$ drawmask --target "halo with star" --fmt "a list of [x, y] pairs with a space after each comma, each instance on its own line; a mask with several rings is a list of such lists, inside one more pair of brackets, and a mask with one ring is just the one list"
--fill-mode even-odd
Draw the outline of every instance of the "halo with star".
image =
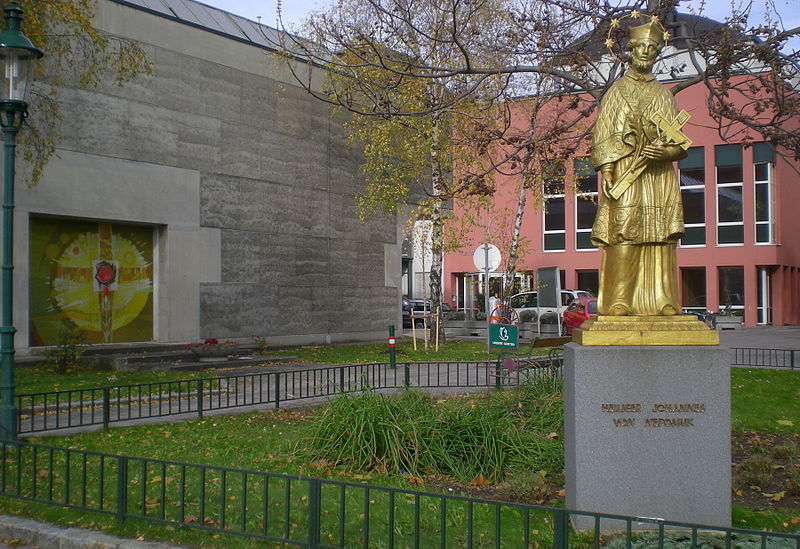
[[[651, 23], [656, 24], [663, 32], [663, 38], [665, 45], [671, 37], [671, 36], [661, 22], [657, 15], [649, 15], [636, 10], [631, 11], [631, 12], [620, 17], [611, 19], [606, 39], [605, 44], [611, 56], [621, 63], [628, 61], [620, 55], [623, 50], [621, 43], [628, 37], [628, 29], [623, 27], [621, 22], [626, 19], [649, 19]], [[638, 23], [644, 24], [646, 21]]]

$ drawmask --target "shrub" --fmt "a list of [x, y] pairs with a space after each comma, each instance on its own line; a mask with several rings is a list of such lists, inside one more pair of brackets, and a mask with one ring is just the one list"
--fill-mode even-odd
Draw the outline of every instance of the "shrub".
[[515, 472], [506, 480], [496, 486], [504, 498], [511, 501], [535, 504], [540, 503], [548, 496], [548, 485], [546, 481], [546, 471], [541, 471], [537, 472], [524, 470]]
[[780, 445], [773, 448], [772, 452], [773, 458], [781, 460], [792, 459], [796, 457], [800, 452], [797, 445], [789, 443], [788, 444]]
[[65, 326], [61, 331], [58, 342], [54, 348], [44, 351], [44, 355], [57, 373], [65, 373], [71, 369], [77, 368], [82, 365], [82, 358], [85, 353], [85, 348], [82, 346], [85, 342], [85, 337], [83, 332], [76, 332]]
[[523, 310], [519, 316], [520, 322], [536, 322], [537, 318], [536, 311], [532, 310]]
[[741, 462], [738, 467], [738, 471], [735, 475], [734, 480], [734, 485], [740, 489], [748, 488], [752, 486], [762, 487], [768, 484], [772, 475], [772, 461], [768, 456], [761, 454], [754, 454]]
[[542, 314], [540, 318], [541, 324], [557, 324], [558, 320], [558, 316], [556, 312], [549, 311]]
[[465, 318], [465, 311], [450, 311], [444, 314], [445, 321], [446, 320], [459, 321], [463, 321]]
[[265, 337], [259, 336], [254, 336], [253, 340], [256, 348], [256, 354], [260, 355], [264, 355], [267, 353], [268, 347], [267, 341]]

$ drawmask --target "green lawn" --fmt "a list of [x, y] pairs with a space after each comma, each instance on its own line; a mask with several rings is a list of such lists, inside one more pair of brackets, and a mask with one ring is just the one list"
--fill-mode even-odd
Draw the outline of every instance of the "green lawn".
[[[390, 472], [349, 472], [343, 467], [306, 459], [315, 410], [278, 411], [213, 417], [176, 424], [153, 425], [131, 428], [118, 428], [72, 436], [35, 439], [45, 444], [104, 452], [262, 471], [300, 475], [417, 490], [443, 490], [442, 478], [419, 478]], [[800, 373], [789, 371], [732, 368], [732, 427], [735, 432], [757, 431], [768, 434], [795, 434], [800, 432]], [[61, 524], [98, 528], [129, 537], [159, 538], [195, 546], [228, 548], [269, 547], [274, 545], [216, 533], [189, 531], [173, 526], [160, 526], [129, 519], [122, 527], [110, 519], [86, 513], [0, 499], [0, 509]], [[384, 345], [359, 346], [315, 347], [281, 351], [301, 356], [302, 361], [325, 362], [369, 362], [386, 360]], [[781, 531], [796, 531], [800, 512], [785, 509], [759, 510], [736, 506], [734, 510], [734, 524]], [[481, 343], [473, 342], [453, 342], [436, 356], [412, 355], [416, 360], [474, 360], [486, 353]], [[92, 379], [106, 378], [105, 384], [112, 384], [108, 376], [119, 375], [119, 383], [128, 383], [137, 378], [106, 372], [78, 372], [66, 375], [60, 383], [93, 386]], [[138, 380], [167, 379], [163, 372], [144, 372]], [[216, 375], [212, 372], [181, 373], [182, 377]], [[400, 354], [399, 361], [408, 360], [409, 356]]]
[[[74, 369], [66, 373], [58, 373], [49, 365], [40, 366], [20, 367], [16, 369], [16, 393], [21, 394], [79, 389], [108, 386], [170, 381], [224, 375], [227, 370], [210, 368], [202, 371], [140, 371], [122, 372], [100, 371], [84, 368]], [[298, 357], [298, 362], [343, 364], [354, 363], [388, 362], [388, 346], [384, 343], [365, 345], [337, 345], [284, 348], [271, 348], [266, 351], [268, 355]], [[438, 352], [431, 348], [424, 350], [422, 342], [418, 342], [418, 350], [414, 351], [412, 343], [406, 341], [397, 344], [397, 362], [426, 361], [473, 361], [486, 359], [486, 347], [484, 342], [454, 341], [441, 346]]]
[[768, 433], [780, 434], [800, 432], [800, 371], [779, 370], [731, 368], [731, 377], [732, 429], [736, 432], [753, 430]]

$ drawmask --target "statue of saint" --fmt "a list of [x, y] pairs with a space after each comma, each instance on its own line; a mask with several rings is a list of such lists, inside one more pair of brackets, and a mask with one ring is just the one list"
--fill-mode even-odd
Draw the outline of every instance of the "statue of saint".
[[627, 48], [630, 53], [629, 70], [614, 83], [603, 98], [593, 134], [592, 162], [602, 175], [602, 196], [591, 236], [592, 242], [603, 249], [597, 312], [601, 315], [622, 316], [626, 315], [649, 316], [676, 315], [681, 313], [677, 281], [676, 246], [684, 231], [682, 204], [680, 190], [672, 162], [684, 158], [691, 141], [679, 130], [689, 117], [685, 111], [678, 112], [674, 98], [670, 91], [655, 79], [651, 71], [665, 40], [665, 30], [656, 20], [631, 28]]

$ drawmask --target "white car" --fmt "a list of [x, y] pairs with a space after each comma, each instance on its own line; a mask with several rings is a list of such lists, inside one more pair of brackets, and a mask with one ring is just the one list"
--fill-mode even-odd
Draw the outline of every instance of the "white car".
[[561, 290], [561, 302], [558, 308], [550, 307], [542, 307], [537, 310], [538, 300], [538, 291], [533, 291], [523, 292], [512, 296], [510, 301], [511, 307], [515, 310], [518, 315], [527, 310], [537, 311], [541, 314], [548, 312], [558, 312], [562, 314], [574, 298], [590, 298], [594, 297], [591, 293], [583, 290]]

